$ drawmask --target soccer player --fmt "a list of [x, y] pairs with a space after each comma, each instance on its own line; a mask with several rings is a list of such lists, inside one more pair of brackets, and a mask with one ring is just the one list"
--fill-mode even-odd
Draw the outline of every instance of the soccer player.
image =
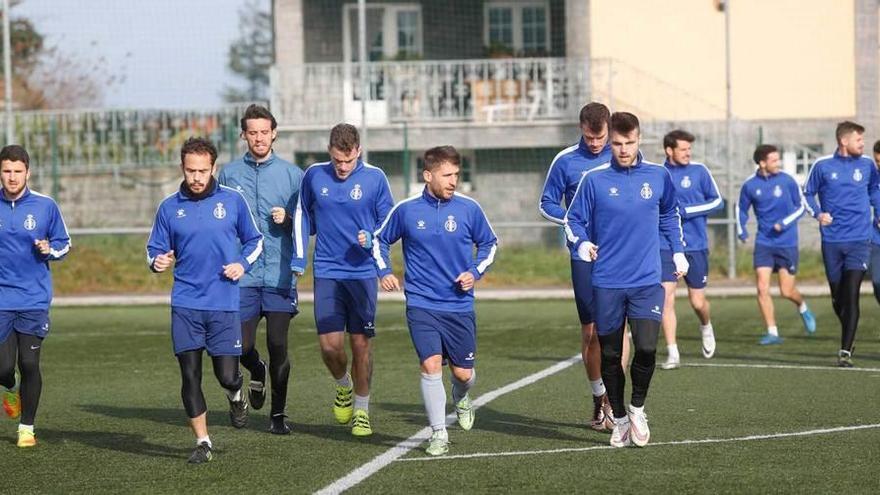
[[442, 378], [443, 363], [448, 362], [452, 378], [452, 399], [461, 429], [470, 430], [476, 417], [468, 393], [475, 382], [476, 334], [473, 287], [493, 262], [497, 248], [497, 238], [480, 206], [475, 200], [455, 192], [459, 180], [461, 157], [453, 146], [440, 146], [425, 151], [423, 175], [426, 185], [422, 192], [395, 205], [376, 233], [372, 251], [381, 277], [381, 286], [385, 291], [399, 290], [401, 285], [391, 269], [387, 246], [402, 239], [405, 271], [406, 315], [411, 337], [421, 366], [421, 391], [432, 433], [426, 452], [434, 457], [447, 453], [449, 441], [445, 423], [446, 407], [446, 393]]
[[[310, 234], [315, 234], [314, 268], [315, 318], [323, 361], [336, 381], [336, 395], [332, 411], [339, 424], [351, 424], [354, 436], [370, 436], [372, 432], [369, 416], [369, 398], [372, 370], [371, 339], [375, 334], [374, 322], [377, 293], [377, 272], [369, 251], [360, 245], [367, 233], [375, 231], [393, 205], [389, 183], [382, 170], [360, 160], [361, 148], [357, 129], [349, 124], [339, 124], [331, 130], [328, 150], [331, 161], [312, 165], [305, 171], [294, 218], [294, 234], [295, 250], [290, 267], [299, 277], [306, 268], [306, 253]], [[350, 374], [344, 342], [346, 330], [349, 335], [352, 357]]]
[[841, 324], [841, 345], [838, 354], [838, 367], [853, 367], [851, 358], [859, 319], [859, 295], [860, 285], [870, 257], [870, 241], [874, 226], [879, 220], [875, 217], [872, 222], [871, 205], [875, 212], [880, 212], [880, 176], [872, 159], [862, 156], [864, 148], [864, 127], [854, 122], [845, 121], [838, 124], [836, 131], [837, 149], [833, 155], [820, 158], [814, 163], [806, 181], [804, 192], [808, 210], [819, 222], [822, 239], [822, 252], [826, 275], [831, 289], [833, 308]]
[[173, 267], [174, 282], [171, 295], [171, 327], [173, 350], [179, 362], [182, 379], [181, 395], [197, 445], [189, 459], [190, 463], [198, 464], [212, 460], [213, 445], [208, 434], [206, 415], [207, 408], [201, 387], [202, 351], [206, 350], [211, 357], [215, 376], [225, 390], [230, 406], [230, 419], [235, 428], [246, 426], [248, 415], [247, 396], [242, 389], [243, 381], [239, 368], [242, 340], [239, 312], [239, 280], [253, 265], [262, 252], [263, 237], [257, 228], [244, 197], [235, 190], [218, 184], [213, 175], [218, 150], [205, 138], [188, 138], [181, 147], [181, 167], [184, 178], [179, 191], [166, 198], [159, 206], [147, 245], [148, 264], [152, 271], [162, 273]]
[[[674, 130], [665, 135], [663, 142], [666, 158], [664, 165], [671, 175], [678, 200], [684, 238], [684, 250], [690, 268], [684, 279], [688, 288], [689, 302], [700, 322], [703, 356], [708, 359], [714, 356], [716, 344], [710, 317], [710, 305], [705, 295], [705, 289], [708, 279], [709, 263], [707, 217], [711, 212], [723, 207], [721, 195], [709, 169], [704, 164], [691, 161], [691, 151], [694, 135], [682, 130]], [[678, 279], [673, 261], [671, 245], [666, 239], [661, 237], [662, 284], [665, 294], [662, 325], [668, 352], [666, 361], [660, 366], [664, 369], [674, 369], [680, 367], [680, 356], [676, 340], [677, 320], [675, 309], [675, 295]]]
[[[567, 233], [579, 257], [593, 262], [593, 286], [596, 327], [601, 348], [602, 375], [613, 411], [614, 423], [610, 444], [615, 447], [647, 445], [650, 437], [644, 406], [656, 361], [656, 346], [661, 324], [664, 291], [661, 285], [660, 236], [665, 236], [672, 248], [676, 274], [679, 278], [688, 272], [688, 263], [683, 251], [682, 236], [674, 186], [669, 172], [663, 167], [644, 160], [639, 150], [640, 130], [638, 117], [628, 112], [615, 112], [610, 119], [611, 162], [588, 172], [581, 182], [566, 216]], [[625, 377], [621, 362], [625, 323], [628, 319], [635, 349], [631, 367], [632, 395], [628, 415], [624, 403]]]
[[[562, 150], [552, 161], [546, 177], [538, 209], [545, 219], [564, 226], [565, 208], [561, 205], [569, 206], [580, 181], [586, 172], [610, 161], [611, 153], [608, 143], [608, 122], [610, 115], [608, 108], [601, 103], [593, 102], [582, 107], [579, 117], [581, 136], [579, 143]], [[594, 315], [592, 309], [592, 288], [591, 279], [592, 267], [588, 260], [581, 260], [574, 249], [569, 245], [572, 284], [579, 318], [581, 323], [581, 353], [593, 399], [593, 410], [590, 425], [594, 430], [607, 431], [613, 427], [611, 411], [601, 373], [601, 357], [598, 339], [595, 333]]]
[[[2, 403], [6, 414], [13, 419], [19, 418], [17, 446], [23, 448], [36, 446], [34, 424], [42, 388], [42, 379], [40, 367], [40, 351], [49, 331], [49, 308], [52, 298], [52, 283], [49, 262], [62, 259], [69, 251], [71, 243], [61, 212], [53, 199], [30, 190], [28, 186], [30, 161], [27, 151], [19, 145], [7, 145], [0, 150], [0, 257], [0, 322], [0, 384], [4, 388]], [[21, 374], [16, 373], [16, 363]]]
[[[269, 433], [284, 435], [290, 433], [285, 411], [290, 365], [288, 354], [288, 335], [291, 318], [298, 313], [296, 282], [289, 269], [292, 253], [292, 214], [295, 208], [303, 173], [300, 168], [278, 157], [274, 152], [272, 146], [276, 136], [277, 121], [269, 110], [259, 105], [249, 105], [241, 120], [241, 134], [249, 149], [242, 158], [226, 165], [218, 176], [219, 183], [237, 190], [244, 196], [264, 237], [263, 254], [240, 281], [240, 315], [242, 330], [242, 347], [241, 364], [250, 371], [249, 404], [255, 409], [261, 409], [266, 399], [266, 379], [271, 378], [272, 395]], [[255, 344], [258, 323], [264, 316], [266, 320], [266, 340], [269, 357], [268, 367], [260, 357]]]
[[[875, 224], [872, 229], [870, 265], [871, 276], [875, 298], [880, 304], [880, 225]], [[880, 168], [880, 139], [873, 144], [873, 156], [876, 167]], [[875, 211], [875, 216], [879, 213]]]
[[753, 158], [758, 167], [757, 172], [747, 179], [742, 186], [737, 207], [738, 237], [744, 243], [748, 237], [747, 225], [750, 206], [754, 209], [758, 225], [754, 251], [754, 263], [758, 303], [768, 331], [758, 342], [762, 345], [781, 344], [783, 339], [779, 336], [774, 314], [774, 308], [769, 287], [772, 273], [778, 273], [778, 282], [781, 295], [796, 305], [807, 333], [812, 335], [816, 330], [816, 319], [794, 284], [798, 261], [798, 232], [797, 223], [804, 211], [804, 203], [800, 188], [794, 179], [781, 169], [778, 149], [771, 145], [760, 145], [755, 150]]

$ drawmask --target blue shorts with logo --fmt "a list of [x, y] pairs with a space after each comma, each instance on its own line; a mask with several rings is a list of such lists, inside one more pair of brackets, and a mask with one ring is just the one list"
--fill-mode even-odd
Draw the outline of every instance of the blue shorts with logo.
[[756, 244], [753, 257], [753, 268], [768, 267], [772, 268], [773, 272], [777, 272], [781, 269], [785, 269], [792, 275], [796, 275], [799, 259], [799, 251], [797, 247], [774, 247]]
[[351, 280], [341, 279], [327, 279], [315, 278], [314, 283], [314, 305], [316, 325], [318, 334], [323, 334], [342, 331], [347, 331], [352, 334], [363, 334], [370, 338], [375, 337], [375, 319], [378, 284], [376, 278]]
[[476, 347], [476, 329], [474, 312], [444, 312], [411, 307], [407, 307], [406, 315], [412, 341], [421, 363], [433, 355], [440, 355], [458, 368], [473, 368], [475, 363]]
[[288, 290], [266, 287], [240, 287], [240, 319], [244, 322], [259, 318], [271, 312], [289, 313], [293, 315], [298, 314], [298, 297], [296, 288], [292, 288]]
[[627, 319], [646, 319], [661, 321], [665, 295], [663, 287], [659, 284], [646, 286], [627, 288], [606, 288], [594, 287], [594, 303], [596, 322], [596, 328], [599, 335], [606, 335], [621, 329]]
[[221, 356], [226, 355], [241, 356], [241, 329], [239, 312], [233, 311], [199, 310], [179, 307], [171, 307], [171, 323], [173, 349], [175, 354], [193, 350], [206, 349], [210, 356]]
[[[709, 263], [708, 258], [709, 254], [707, 249], [700, 251], [688, 251], [684, 252], [686, 258], [689, 264], [688, 272], [683, 278], [689, 288], [698, 289], [706, 288], [708, 277]], [[668, 250], [660, 250], [662, 272], [661, 277], [661, 282], [677, 282], [677, 278], [675, 275], [675, 266], [673, 260], [673, 252]]]
[[592, 274], [592, 264], [581, 260], [577, 260], [571, 259], [571, 271], [572, 283], [577, 310], [581, 324], [586, 325], [594, 322], [594, 318], [592, 305], [593, 301]]
[[50, 322], [48, 310], [28, 310], [24, 311], [6, 310], [0, 311], [0, 345], [5, 341], [13, 331], [22, 334], [32, 335], [41, 338], [45, 338], [49, 331]]
[[836, 283], [840, 281], [844, 271], [854, 270], [861, 271], [867, 271], [870, 255], [870, 241], [865, 241], [834, 243], [822, 242], [822, 252], [826, 275], [829, 282]]

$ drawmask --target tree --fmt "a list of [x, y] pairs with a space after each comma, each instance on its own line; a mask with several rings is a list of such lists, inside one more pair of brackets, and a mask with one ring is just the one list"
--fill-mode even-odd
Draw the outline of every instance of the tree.
[[274, 61], [273, 32], [272, 19], [270, 13], [263, 8], [257, 0], [250, 0], [238, 11], [239, 17], [239, 36], [231, 44], [228, 51], [228, 67], [230, 71], [244, 80], [246, 84], [244, 88], [228, 86], [224, 88], [222, 96], [226, 102], [263, 101], [268, 100], [269, 76], [269, 70]]

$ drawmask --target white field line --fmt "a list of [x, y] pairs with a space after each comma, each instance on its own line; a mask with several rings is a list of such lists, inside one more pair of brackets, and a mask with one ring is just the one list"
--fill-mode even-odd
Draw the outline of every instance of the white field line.
[[[315, 494], [337, 494], [355, 486], [415, 448], [431, 436], [431, 427], [425, 427], [410, 437], [361, 466], [352, 471], [344, 477], [337, 480], [320, 490]], [[482, 395], [472, 401], [473, 407], [478, 408], [508, 393], [513, 392], [566, 369], [575, 364], [581, 362], [581, 356], [579, 354], [533, 374]], [[449, 414], [446, 419], [448, 425], [456, 420], [455, 414]]]
[[[795, 432], [769, 434], [727, 438], [710, 438], [694, 440], [686, 440], [650, 443], [645, 447], [712, 444], [754, 441], [837, 433], [869, 429], [880, 428], [880, 424], [869, 424], [850, 426], [818, 429]], [[599, 450], [615, 449], [609, 445], [603, 445], [579, 448], [567, 448], [526, 451], [516, 451], [451, 455], [436, 457], [418, 457], [403, 459], [397, 459], [396, 462], [421, 462], [463, 459], [522, 456], [535, 455], [545, 455], [565, 453], [575, 453]]]
[[859, 372], [880, 372], [880, 368], [865, 368], [861, 367], [847, 368], [841, 368], [830, 365], [826, 366], [806, 365], [767, 364], [749, 363], [682, 363], [682, 367], [728, 368], [776, 369], [809, 370], [832, 371]]

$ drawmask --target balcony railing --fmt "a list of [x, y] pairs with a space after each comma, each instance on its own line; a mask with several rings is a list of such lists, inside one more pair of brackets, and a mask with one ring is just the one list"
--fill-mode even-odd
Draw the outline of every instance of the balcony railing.
[[373, 126], [387, 125], [399, 122], [439, 122], [500, 123], [547, 120], [573, 120], [573, 112], [585, 102], [589, 94], [589, 68], [587, 59], [543, 58], [512, 58], [431, 61], [373, 62], [367, 66], [367, 94], [362, 89], [361, 69], [358, 64], [332, 63], [308, 64], [292, 67], [277, 68], [272, 71], [272, 108], [283, 124], [300, 126], [329, 125], [342, 121], [357, 123], [361, 121], [362, 105], [366, 105], [367, 124]]

